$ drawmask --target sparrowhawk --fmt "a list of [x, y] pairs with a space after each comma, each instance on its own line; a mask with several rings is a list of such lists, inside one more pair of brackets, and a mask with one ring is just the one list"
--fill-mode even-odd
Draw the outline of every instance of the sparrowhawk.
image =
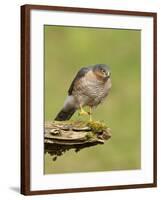
[[[92, 120], [92, 108], [93, 108], [100, 104], [107, 96], [111, 87], [111, 71], [109, 67], [107, 65], [103, 64], [94, 64], [96, 65], [92, 65], [85, 67], [84, 67], [79, 70], [71, 84], [71, 85], [68, 91], [68, 95], [64, 103], [64, 105], [60, 112], [59, 112], [54, 120], [61, 121], [69, 120], [76, 110], [80, 109], [80, 114], [87, 114], [90, 116], [90, 120]], [[90, 110], [91, 111], [87, 112], [82, 108], [85, 106], [89, 106]]]

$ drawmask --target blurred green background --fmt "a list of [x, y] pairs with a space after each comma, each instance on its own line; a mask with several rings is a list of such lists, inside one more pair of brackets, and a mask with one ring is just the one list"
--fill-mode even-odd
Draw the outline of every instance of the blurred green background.
[[[107, 64], [111, 67], [112, 75], [112, 88], [109, 95], [103, 104], [97, 107], [93, 114], [93, 118], [96, 120], [103, 120], [112, 130], [112, 138], [102, 145], [85, 149], [76, 154], [75, 152], [71, 150], [60, 157], [54, 163], [50, 154], [45, 154], [45, 161], [44, 165], [46, 174], [53, 173], [105, 171], [112, 170], [118, 170], [139, 169], [141, 166], [141, 155], [140, 114], [140, 64], [141, 32], [134, 30], [104, 29], [75, 27], [51, 26], [45, 25], [44, 29], [45, 55], [45, 121], [52, 121], [61, 108], [67, 95], [67, 92], [71, 82], [79, 69], [83, 66], [87, 66], [91, 64], [95, 64], [102, 63]], [[71, 119], [80, 119], [77, 112]]]

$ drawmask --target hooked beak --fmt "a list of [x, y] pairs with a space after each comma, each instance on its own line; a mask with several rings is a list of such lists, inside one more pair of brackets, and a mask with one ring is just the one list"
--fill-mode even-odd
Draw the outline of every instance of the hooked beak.
[[111, 75], [111, 73], [109, 72], [107, 72], [107, 77], [108, 79]]

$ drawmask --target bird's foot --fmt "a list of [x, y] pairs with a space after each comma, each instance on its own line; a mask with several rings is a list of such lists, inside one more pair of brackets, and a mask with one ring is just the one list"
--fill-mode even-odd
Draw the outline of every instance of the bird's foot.
[[89, 122], [92, 122], [93, 120], [91, 115], [90, 114]]
[[82, 109], [79, 111], [79, 115], [89, 115], [89, 113]]

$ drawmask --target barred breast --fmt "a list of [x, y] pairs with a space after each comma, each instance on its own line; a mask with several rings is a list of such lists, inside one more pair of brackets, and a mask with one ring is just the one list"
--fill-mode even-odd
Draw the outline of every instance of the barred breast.
[[86, 105], [91, 106], [96, 106], [102, 102], [108, 94], [109, 91], [111, 87], [111, 80], [109, 79], [105, 81], [101, 81], [97, 79], [95, 78], [97, 77], [92, 77], [93, 75], [89, 73], [89, 75], [82, 77], [76, 85], [74, 89], [73, 95], [78, 103], [78, 108], [79, 106], [79, 105], [86, 106]]

